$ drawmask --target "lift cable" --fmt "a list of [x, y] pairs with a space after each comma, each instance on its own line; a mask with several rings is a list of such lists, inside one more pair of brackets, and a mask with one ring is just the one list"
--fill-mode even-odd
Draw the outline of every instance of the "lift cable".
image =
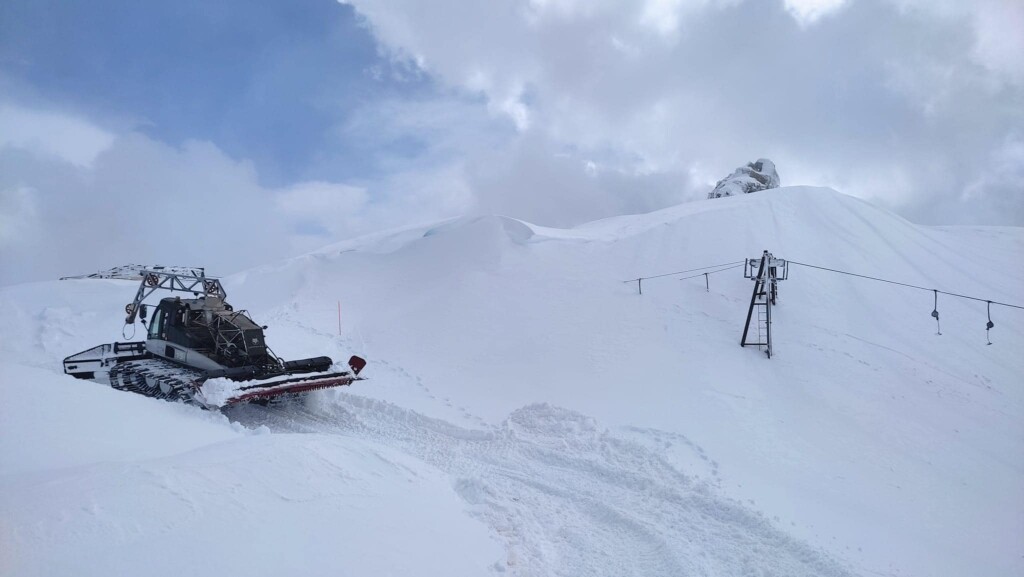
[[723, 267], [730, 267], [733, 265], [741, 265], [745, 263], [745, 261], [737, 261], [739, 262], [726, 263], [690, 269], [646, 277], [640, 277], [633, 279], [624, 280], [623, 283], [629, 283], [636, 282], [637, 284], [639, 294], [642, 295], [642, 280], [654, 279], [697, 271], [703, 271]]
[[645, 280], [658, 278], [697, 271], [701, 271], [709, 269], [713, 269], [727, 266], [740, 265], [746, 261], [739, 261], [690, 269], [668, 273], [651, 276], [634, 278], [622, 281], [624, 283], [630, 283]]
[[742, 261], [740, 263], [730, 266], [716, 270], [709, 271], [707, 272], [685, 277], [678, 279], [679, 280], [685, 280], [699, 277], [725, 271], [734, 269], [744, 265]]
[[950, 296], [983, 302], [989, 305], [997, 305], [1024, 310], [1024, 306], [990, 300], [931, 288], [865, 275], [824, 267], [789, 260], [787, 261], [791, 264], [833, 272], [887, 283], [932, 292], [936, 295], [936, 305], [937, 303], [937, 294], [941, 293]]

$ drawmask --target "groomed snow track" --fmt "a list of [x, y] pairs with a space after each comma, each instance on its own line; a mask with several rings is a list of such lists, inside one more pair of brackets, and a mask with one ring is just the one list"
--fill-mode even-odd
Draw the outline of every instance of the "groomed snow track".
[[491, 569], [512, 575], [603, 576], [757, 575], [836, 577], [855, 574], [833, 559], [773, 527], [769, 520], [739, 503], [717, 496], [711, 486], [682, 472], [644, 445], [600, 429], [594, 419], [546, 404], [529, 405], [514, 412], [500, 425], [482, 429], [467, 429], [378, 400], [340, 393], [304, 404], [232, 407], [225, 411], [229, 418], [249, 427], [267, 427], [274, 432], [336, 434], [377, 442], [403, 451], [430, 464], [452, 477], [456, 492], [464, 499], [473, 515], [485, 522], [504, 544], [508, 556]]

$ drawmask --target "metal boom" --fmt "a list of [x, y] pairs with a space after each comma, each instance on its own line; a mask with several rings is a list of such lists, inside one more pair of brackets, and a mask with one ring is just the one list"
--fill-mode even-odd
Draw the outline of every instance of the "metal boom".
[[135, 320], [142, 302], [155, 291], [160, 290], [183, 292], [189, 292], [194, 294], [225, 299], [226, 293], [219, 279], [205, 277], [205, 270], [201, 269], [189, 271], [193, 274], [176, 273], [145, 269], [139, 271], [142, 275], [142, 279], [134, 301], [125, 307], [127, 315], [126, 324], [132, 324]]

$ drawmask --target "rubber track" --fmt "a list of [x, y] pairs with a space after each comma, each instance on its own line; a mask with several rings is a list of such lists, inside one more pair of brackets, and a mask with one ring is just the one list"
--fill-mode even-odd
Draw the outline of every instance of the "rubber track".
[[132, 392], [155, 398], [198, 404], [193, 397], [205, 377], [202, 372], [159, 359], [146, 359], [119, 363], [110, 369], [109, 375], [111, 386], [116, 389]]

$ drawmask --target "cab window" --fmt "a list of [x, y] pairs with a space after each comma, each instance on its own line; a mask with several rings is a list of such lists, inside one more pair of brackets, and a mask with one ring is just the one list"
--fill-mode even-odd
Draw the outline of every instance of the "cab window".
[[149, 328], [149, 338], [153, 339], [160, 338], [165, 312], [161, 309], [158, 308], [154, 313]]

